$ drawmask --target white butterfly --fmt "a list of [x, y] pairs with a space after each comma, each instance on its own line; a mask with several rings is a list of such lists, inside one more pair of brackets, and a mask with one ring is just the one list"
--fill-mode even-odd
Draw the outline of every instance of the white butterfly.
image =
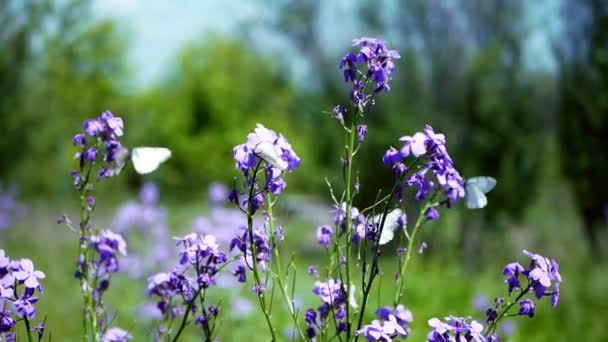
[[166, 161], [171, 157], [172, 153], [168, 148], [160, 147], [135, 147], [132, 151], [131, 156], [131, 160], [135, 169], [137, 173], [142, 174], [147, 174], [152, 172], [156, 170], [160, 165], [162, 163]]
[[[398, 227], [398, 221], [403, 213], [401, 209], [397, 208], [387, 214], [379, 241], [379, 245], [383, 245], [393, 240], [394, 236], [394, 232]], [[372, 223], [379, 225], [381, 222], [381, 215], [377, 215], [372, 218]], [[377, 228], [380, 229], [380, 227]]]
[[478, 209], [483, 208], [488, 204], [487, 198], [485, 194], [492, 190], [495, 186], [497, 182], [495, 178], [483, 176], [473, 177], [466, 180], [465, 185], [465, 204], [467, 208], [472, 209]]
[[288, 163], [281, 158], [279, 148], [274, 144], [268, 141], [262, 141], [257, 144], [254, 149], [254, 154], [265, 160], [266, 162], [279, 169], [283, 171], [288, 168]]

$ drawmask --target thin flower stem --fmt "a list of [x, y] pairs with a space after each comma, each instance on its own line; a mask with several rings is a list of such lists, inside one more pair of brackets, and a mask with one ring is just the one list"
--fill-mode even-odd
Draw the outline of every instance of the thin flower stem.
[[275, 279], [279, 286], [281, 293], [291, 315], [295, 326], [299, 334], [303, 341], [306, 341], [306, 337], [299, 324], [298, 325], [297, 313], [294, 306], [293, 299], [289, 295], [283, 281], [283, 277], [281, 271], [281, 267], [280, 256], [277, 245], [273, 242], [275, 241], [274, 230], [275, 226], [273, 212], [273, 204], [272, 199], [270, 193], [266, 197], [266, 211], [268, 216], [269, 222], [269, 226], [270, 234], [272, 234], [273, 248], [273, 252], [275, 260], [275, 265], [276, 275]]
[[24, 324], [27, 334], [27, 338], [28, 342], [32, 342], [31, 331], [30, 323], [26, 316], [24, 316]]
[[528, 293], [530, 289], [530, 285], [528, 285], [527, 288], [518, 295], [515, 300], [511, 301], [507, 306], [505, 306], [497, 316], [496, 320], [491, 324], [487, 326], [485, 331], [484, 332], [484, 336], [495, 330], [495, 329], [502, 318], [506, 316], [508, 312], [511, 308], [513, 306], [523, 297]]
[[255, 186], [255, 178], [257, 175], [262, 162], [258, 162], [254, 171], [249, 190], [247, 214], [247, 219], [249, 239], [251, 252], [253, 273], [254, 275], [254, 281], [257, 287], [258, 295], [260, 306], [264, 315], [272, 337], [272, 341], [277, 341], [276, 337], [276, 333], [271, 321], [270, 313], [268, 311], [262, 287], [262, 283], [257, 264], [257, 253], [253, 233], [253, 201]]
[[425, 221], [425, 217], [424, 213], [432, 206], [432, 198], [422, 207], [417, 218], [416, 222], [409, 239], [405, 257], [401, 269], [399, 273], [399, 282], [396, 294], [394, 300], [394, 306], [397, 306], [403, 294], [405, 283], [405, 274], [411, 258], [416, 235], [419, 229]]
[[172, 341], [177, 342], [183, 331], [187, 323], [188, 317], [197, 298], [201, 293], [200, 289], [195, 295], [189, 302], [178, 330], [175, 336]]
[[[347, 203], [345, 212], [346, 218], [346, 236], [345, 263], [346, 285], [342, 284], [345, 288], [345, 298], [350, 298], [350, 266], [351, 258], [350, 251], [352, 236], [352, 220], [351, 216], [352, 208], [352, 198], [351, 194], [352, 180], [353, 146], [354, 148], [355, 138], [356, 114], [352, 118], [349, 133], [348, 131], [347, 157], [346, 184], [345, 185], [345, 195]], [[347, 322], [346, 337], [347, 341], [350, 340], [351, 329], [350, 310], [349, 305], [346, 305], [346, 324]]]

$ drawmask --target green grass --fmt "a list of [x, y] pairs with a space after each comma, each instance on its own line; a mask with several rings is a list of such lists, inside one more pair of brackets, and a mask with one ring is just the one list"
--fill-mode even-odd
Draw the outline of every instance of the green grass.
[[[566, 210], [549, 216], [547, 208], [540, 207], [531, 210], [525, 225], [511, 228], [506, 234], [483, 236], [490, 239], [479, 255], [481, 268], [474, 270], [463, 265], [454, 241], [461, 230], [457, 227], [459, 212], [455, 211], [452, 218], [448, 215], [443, 216], [444, 223], [423, 228], [423, 239], [430, 239], [429, 253], [415, 259], [412, 266], [404, 303], [415, 314], [410, 341], [423, 341], [428, 329], [426, 321], [431, 318], [452, 315], [482, 317], [472, 306], [472, 299], [479, 294], [495, 297], [504, 296], [505, 287], [500, 273], [504, 264], [511, 261], [527, 262], [521, 252], [521, 245], [534, 247], [534, 251], [556, 256], [560, 260], [563, 279], [562, 296], [558, 307], [553, 310], [545, 299], [537, 306], [537, 315], [534, 319], [516, 318], [517, 330], [507, 341], [603, 341], [605, 337], [603, 313], [608, 310], [608, 265], [593, 263], [585, 257], [584, 246], [574, 229], [562, 228], [578, 224], [571, 211]], [[45, 292], [39, 303], [37, 320], [46, 316], [49, 329], [54, 341], [81, 341], [81, 299], [77, 281], [73, 276], [77, 247], [77, 236], [66, 228], [55, 223], [57, 217], [73, 203], [51, 203], [30, 205], [27, 217], [16, 221], [11, 230], [0, 232], [0, 245], [11, 258], [31, 257], [38, 269], [43, 270], [47, 276], [43, 283]], [[213, 289], [212, 299], [225, 302], [220, 331], [221, 341], [269, 341], [265, 324], [247, 285], [238, 290]], [[311, 293], [314, 280], [306, 275], [306, 266], [313, 264], [322, 265], [322, 248], [306, 243], [314, 238], [315, 226], [305, 220], [297, 219], [293, 222], [284, 218], [286, 237], [283, 251], [297, 253], [299, 269], [296, 287], [297, 297], [304, 302], [303, 309], [318, 306], [319, 302]], [[132, 331], [136, 341], [149, 341], [153, 332], [152, 326], [138, 318], [134, 308], [145, 299], [145, 281], [136, 281], [121, 273], [113, 279], [107, 298], [107, 305], [116, 315], [116, 325]], [[373, 320], [373, 310], [382, 305], [390, 305], [394, 291], [393, 275], [397, 265], [389, 255], [383, 261], [381, 288], [374, 290], [366, 320]], [[169, 210], [170, 225], [175, 232], [185, 232], [191, 219], [205, 210], [201, 201], [182, 204], [171, 204]], [[243, 319], [234, 318], [229, 303], [235, 295], [234, 290], [250, 300], [254, 306], [253, 314]], [[290, 326], [290, 318], [282, 308], [281, 298], [277, 292], [274, 305], [273, 320], [281, 333]], [[111, 221], [112, 204], [100, 209], [94, 219], [95, 226], [103, 228]], [[189, 327], [186, 340], [197, 341], [197, 328]], [[556, 224], [560, 234], [550, 233], [548, 226]], [[532, 223], [540, 228], [531, 230]]]

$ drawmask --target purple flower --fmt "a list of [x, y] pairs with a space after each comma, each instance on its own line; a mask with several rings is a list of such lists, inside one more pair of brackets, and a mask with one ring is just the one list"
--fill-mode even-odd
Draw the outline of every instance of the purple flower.
[[390, 147], [385, 153], [382, 160], [385, 166], [390, 166], [398, 163], [403, 159], [401, 155], [398, 150], [393, 147]]
[[530, 282], [530, 285], [536, 296], [539, 299], [545, 296], [551, 296], [554, 303], [557, 304], [559, 295], [559, 289], [556, 291], [547, 291], [554, 281], [555, 285], [561, 283], [561, 276], [559, 272], [559, 265], [555, 260], [551, 260], [543, 256], [529, 252], [524, 250], [524, 254], [532, 259], [529, 268], [522, 273], [527, 276]]
[[208, 192], [208, 196], [209, 200], [212, 205], [220, 205], [224, 204], [229, 197], [229, 191], [227, 187], [223, 184], [218, 182], [214, 182], [209, 185]]
[[28, 296], [24, 295], [18, 299], [13, 303], [17, 311], [18, 316], [22, 318], [34, 318], [36, 314], [36, 309], [34, 305], [37, 303], [38, 299], [37, 297]]
[[327, 225], [322, 225], [317, 228], [317, 240], [320, 244], [326, 248], [329, 248], [331, 242], [332, 234], [333, 236], [333, 231], [331, 227]]
[[340, 303], [344, 301], [343, 294], [341, 290], [341, 281], [329, 278], [327, 282], [315, 281], [315, 287], [313, 293], [319, 296], [324, 303], [331, 305], [335, 303]]
[[428, 220], [436, 220], [438, 219], [440, 215], [438, 210], [436, 208], [432, 207], [430, 208], [428, 208], [425, 212], [425, 218]]
[[[375, 85], [374, 93], [382, 91], [389, 91], [390, 87], [388, 83], [395, 68], [395, 66], [392, 60], [400, 58], [400, 56], [396, 51], [387, 49], [385, 42], [381, 40], [373, 38], [361, 38], [353, 40], [353, 45], [359, 48], [358, 54], [349, 53], [340, 60], [339, 68], [343, 70], [344, 82], [352, 84], [351, 95], [351, 99], [355, 105], [365, 105], [368, 100], [368, 96], [363, 93], [363, 77], [370, 80], [374, 81]], [[359, 68], [365, 69], [359, 72]], [[359, 73], [365, 75], [360, 77]]]
[[11, 313], [8, 311], [4, 310], [0, 310], [0, 333], [5, 333], [11, 331], [14, 326], [17, 322], [11, 317]]
[[508, 285], [508, 290], [509, 294], [514, 290], [520, 290], [520, 285], [519, 276], [524, 270], [523, 266], [516, 262], [507, 265], [503, 270], [503, 274], [509, 276], [505, 281]]
[[154, 207], [158, 205], [160, 195], [158, 187], [155, 183], [150, 182], [146, 182], [141, 188], [139, 195], [141, 202], [144, 206], [150, 206]]
[[533, 301], [527, 298], [519, 302], [519, 306], [520, 306], [518, 314], [521, 315], [526, 315], [530, 317], [530, 318], [534, 317], [535, 309], [535, 305]]
[[418, 249], [418, 254], [423, 254], [423, 253], [428, 247], [427, 243], [423, 241], [420, 246], [419, 251]]
[[333, 108], [332, 113], [332, 117], [340, 122], [340, 123], [344, 124], [344, 113], [346, 113], [346, 108], [343, 107], [339, 105], [337, 105]]
[[73, 138], [73, 144], [74, 146], [78, 146], [84, 148], [86, 145], [86, 138], [84, 134], [80, 133], [77, 133]]
[[402, 148], [400, 152], [403, 157], [407, 157], [411, 155], [418, 157], [426, 153], [426, 142], [427, 142], [425, 134], [419, 132], [414, 134], [414, 136], [405, 136], [399, 139], [401, 141], [404, 143]]
[[110, 111], [106, 111], [101, 114], [101, 119], [104, 120], [111, 133], [111, 134], [115, 135], [119, 137], [123, 135], [123, 129], [124, 127], [122, 118], [118, 117], [115, 117]]
[[96, 136], [100, 134], [104, 129], [104, 125], [103, 124], [100, 120], [96, 119], [91, 119], [93, 120], [88, 120], [84, 123], [83, 128], [89, 136]]
[[474, 320], [469, 322], [470, 318], [463, 318], [450, 316], [445, 319], [445, 323], [435, 317], [427, 322], [432, 329], [427, 336], [427, 341], [430, 342], [466, 341], [473, 341], [481, 342], [486, 341], [482, 333], [483, 327], [481, 324]]
[[368, 131], [368, 127], [365, 125], [361, 124], [357, 126], [357, 139], [359, 143], [362, 143], [364, 141]]
[[31, 260], [27, 259], [22, 259], [20, 262], [20, 270], [13, 272], [13, 276], [18, 280], [24, 283], [27, 288], [34, 289], [36, 288], [41, 289], [41, 286], [37, 279], [44, 279], [46, 275], [42, 272], [34, 269], [34, 266]]
[[308, 268], [308, 275], [312, 276], [313, 277], [318, 278], [319, 274], [318, 275], [317, 267], [313, 265], [310, 265]]
[[116, 327], [112, 327], [112, 328], [107, 329], [101, 338], [101, 342], [126, 342], [132, 339], [132, 336], [126, 331], [122, 329]]

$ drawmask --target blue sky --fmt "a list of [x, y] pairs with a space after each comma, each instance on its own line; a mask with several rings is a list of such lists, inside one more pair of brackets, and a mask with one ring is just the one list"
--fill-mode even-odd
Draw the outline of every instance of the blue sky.
[[[240, 0], [215, 1], [211, 0], [93, 0], [93, 13], [99, 17], [108, 17], [116, 20], [122, 28], [130, 34], [128, 54], [136, 86], [145, 86], [157, 80], [164, 75], [165, 71], [184, 44], [190, 41], [214, 34], [230, 34], [241, 23], [268, 19], [272, 14], [260, 8], [259, 2]], [[525, 60], [529, 68], [537, 70], [550, 71], [555, 68], [555, 62], [550, 53], [550, 40], [559, 33], [559, 0], [530, 1], [527, 13], [530, 33], [525, 46]], [[351, 10], [352, 2], [346, 0], [330, 1], [321, 15], [321, 21], [344, 20], [345, 14]], [[338, 33], [334, 30], [325, 36], [346, 41], [357, 34], [354, 22], [342, 24]], [[282, 42], [267, 36], [264, 42], [269, 42], [269, 49], [284, 49]], [[302, 73], [306, 72], [305, 67], [300, 64], [297, 69]], [[264, 37], [265, 32], [258, 32], [259, 36]]]

